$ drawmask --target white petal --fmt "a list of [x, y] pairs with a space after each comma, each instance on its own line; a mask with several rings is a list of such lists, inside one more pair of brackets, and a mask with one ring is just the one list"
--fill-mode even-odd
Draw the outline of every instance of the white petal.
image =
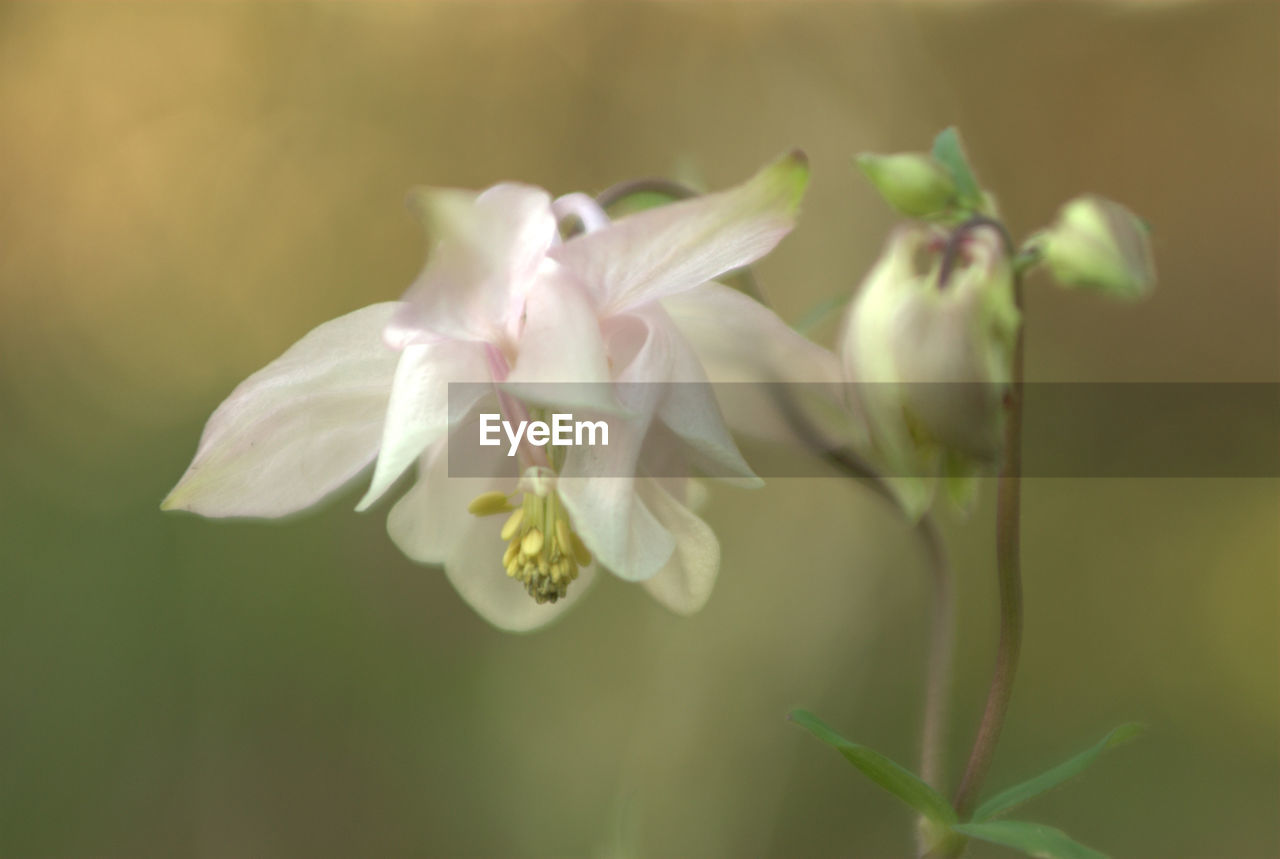
[[794, 153], [770, 165], [747, 182], [729, 190], [651, 209], [619, 219], [603, 229], [576, 236], [551, 250], [551, 256], [567, 265], [597, 294], [598, 304], [606, 312], [616, 312], [694, 287], [725, 272], [748, 264], [767, 254], [793, 226], [796, 207], [807, 183], [808, 169], [802, 154]]
[[[501, 560], [506, 546], [499, 535], [506, 516], [477, 517], [467, 512], [468, 503], [481, 493], [494, 490], [509, 491], [515, 488], [515, 476], [450, 478], [447, 440], [435, 444], [421, 459], [418, 482], [395, 504], [388, 517], [388, 531], [396, 545], [411, 559], [426, 564], [443, 564], [445, 574], [465, 601], [485, 619], [500, 629], [519, 632], [532, 630], [553, 621], [584, 594], [594, 577], [592, 566], [581, 570], [578, 579], [569, 588], [568, 596], [554, 604], [537, 604], [527, 593], [521, 583], [506, 576]], [[506, 464], [494, 460], [497, 468]]]
[[472, 192], [444, 189], [419, 189], [411, 198], [426, 222], [430, 240], [435, 243], [423, 272], [405, 294], [405, 306], [386, 329], [387, 341], [398, 348], [412, 342], [423, 342], [442, 337], [499, 342], [510, 333], [509, 327], [519, 314], [524, 295], [558, 232], [548, 193], [530, 186], [508, 183], [497, 185], [477, 195]]
[[558, 219], [562, 220], [569, 217], [575, 217], [581, 222], [583, 230], [590, 232], [603, 228], [610, 223], [610, 219], [595, 199], [581, 192], [576, 192], [558, 197], [552, 204], [553, 211]]
[[[557, 488], [576, 530], [599, 563], [621, 578], [632, 581], [644, 580], [658, 571], [670, 559], [675, 542], [635, 493], [635, 465], [652, 416], [652, 404], [636, 400], [624, 401], [624, 406], [634, 409], [635, 418], [610, 420], [609, 445], [570, 447]], [[644, 397], [655, 389], [651, 386], [633, 386], [628, 391]]]
[[356, 476], [376, 455], [398, 355], [383, 344], [381, 331], [399, 305], [393, 302], [369, 306], [320, 325], [287, 350], [284, 354], [240, 384], [208, 420], [192, 464], [162, 505], [163, 509], [182, 509], [213, 517], [240, 516], [278, 517], [309, 507]]
[[[839, 357], [794, 331], [771, 310], [742, 293], [718, 283], [707, 283], [680, 295], [663, 299], [662, 305], [692, 348], [715, 388], [720, 409], [729, 428], [761, 438], [792, 442], [797, 439], [780, 404], [784, 393], [796, 408], [803, 409], [811, 422], [821, 425], [821, 433], [832, 445], [865, 444], [866, 432], [863, 416], [846, 408]], [[786, 393], [778, 386], [783, 382], [790, 386]]]
[[727, 428], [717, 403], [716, 394], [709, 382], [698, 356], [667, 314], [659, 307], [645, 309], [656, 340], [661, 340], [670, 357], [670, 364], [658, 411], [658, 418], [677, 435], [694, 455], [691, 462], [711, 477], [732, 478], [745, 489], [764, 485], [743, 458]]
[[[370, 487], [355, 509], [364, 510], [379, 500], [428, 445], [442, 438], [451, 423], [462, 419], [476, 402], [485, 394], [492, 379], [487, 357], [487, 345], [474, 341], [446, 341], [409, 345], [402, 352], [396, 370], [377, 462]], [[448, 386], [452, 383], [466, 383], [458, 387], [451, 402]]]
[[567, 596], [555, 603], [538, 604], [526, 591], [522, 583], [507, 576], [502, 564], [502, 556], [506, 546], [499, 536], [504, 517], [497, 516], [480, 519], [475, 517], [464, 528], [451, 556], [445, 563], [445, 573], [461, 597], [483, 618], [500, 629], [513, 632], [526, 632], [542, 627], [559, 617], [585, 595], [594, 580], [594, 565], [581, 569], [577, 580], [569, 586]]
[[722, 284], [712, 282], [663, 300], [662, 305], [693, 348], [712, 382], [759, 382], [836, 383], [842, 379], [839, 360], [834, 353], [819, 346], [790, 327], [770, 309], [740, 292]]
[[491, 477], [449, 477], [448, 443], [441, 440], [423, 454], [419, 464], [417, 481], [390, 510], [387, 521], [388, 532], [396, 546], [409, 558], [420, 563], [441, 564], [446, 562], [474, 517], [467, 509], [470, 502], [480, 494], [495, 489], [509, 491], [514, 488], [514, 480]]
[[515, 366], [503, 387], [525, 400], [539, 403], [617, 411], [617, 406], [612, 397], [608, 360], [599, 322], [585, 289], [557, 264], [549, 261], [526, 299], [524, 328], [519, 341]]
[[720, 546], [711, 528], [655, 480], [649, 479], [641, 482], [640, 494], [659, 521], [675, 539], [675, 551], [666, 565], [643, 585], [652, 596], [672, 611], [686, 616], [701, 609], [710, 597], [720, 567]]

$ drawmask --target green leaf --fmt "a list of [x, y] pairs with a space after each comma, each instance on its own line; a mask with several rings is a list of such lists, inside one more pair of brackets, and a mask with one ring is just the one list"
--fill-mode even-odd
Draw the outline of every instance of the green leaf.
[[981, 190], [965, 152], [957, 130], [953, 127], [948, 127], [935, 138], [931, 154], [950, 174], [955, 183], [959, 199], [963, 206], [973, 209], [981, 209], [983, 205], [983, 198]]
[[958, 818], [948, 801], [914, 774], [897, 763], [875, 751], [844, 739], [814, 715], [804, 710], [795, 710], [788, 717], [818, 739], [834, 748], [865, 775], [930, 820], [946, 826], [954, 825]]
[[1135, 723], [1129, 723], [1115, 728], [1092, 747], [1045, 772], [1027, 781], [1003, 791], [984, 802], [973, 815], [973, 821], [985, 821], [1004, 813], [1078, 775], [1093, 763], [1102, 752], [1131, 740], [1143, 732], [1145, 726]]
[[1015, 821], [993, 821], [981, 823], [958, 824], [951, 827], [953, 831], [969, 837], [996, 844], [1017, 849], [1036, 859], [1107, 859], [1106, 855], [1078, 843], [1059, 830], [1041, 824]]

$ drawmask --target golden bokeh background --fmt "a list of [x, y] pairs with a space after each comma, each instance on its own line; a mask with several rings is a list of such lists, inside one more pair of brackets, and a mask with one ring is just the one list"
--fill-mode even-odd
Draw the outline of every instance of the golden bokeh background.
[[[799, 228], [760, 269], [782, 315], [793, 322], [826, 298], [853, 288], [893, 220], [849, 166], [854, 151], [923, 148], [939, 128], [956, 123], [1017, 234], [1044, 224], [1064, 198], [1088, 189], [1122, 200], [1152, 222], [1161, 282], [1153, 301], [1124, 307], [1032, 283], [1027, 317], [1029, 378], [1058, 381], [1277, 381], [1280, 6], [1272, 2], [1120, 3], [1010, 1], [977, 3], [5, 3], [0, 6], [0, 856], [904, 856], [911, 847], [910, 814], [782, 717], [796, 705], [813, 709], [850, 737], [913, 763], [928, 615], [923, 565], [906, 529], [866, 493], [837, 479], [778, 480], [756, 493], [716, 488], [706, 515], [723, 542], [723, 572], [709, 607], [691, 620], [670, 616], [635, 588], [608, 580], [560, 624], [530, 637], [498, 634], [463, 605], [438, 570], [412, 565], [387, 540], [382, 512], [353, 515], [356, 487], [320, 511], [280, 523], [213, 522], [159, 512], [158, 503], [187, 465], [205, 418], [234, 385], [322, 320], [399, 294], [422, 264], [423, 240], [402, 199], [414, 183], [481, 187], [506, 178], [589, 192], [637, 175], [677, 175], [722, 188], [794, 145], [809, 152], [814, 176]], [[1118, 857], [1275, 857], [1280, 851], [1277, 478], [1260, 479], [1029, 480], [1024, 497], [1027, 627], [1022, 672], [990, 784], [997, 787], [1038, 772], [1126, 720], [1146, 721], [1149, 733], [1026, 812]], [[972, 518], [945, 517], [958, 571], [960, 621], [951, 771], [962, 764], [984, 697], [995, 641], [990, 487]], [[1230, 445], [1241, 428], [1224, 419], [1212, 444]]]

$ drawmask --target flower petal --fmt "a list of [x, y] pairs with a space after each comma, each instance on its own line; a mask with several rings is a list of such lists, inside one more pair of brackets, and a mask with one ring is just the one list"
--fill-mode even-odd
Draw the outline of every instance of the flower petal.
[[790, 327], [772, 310], [744, 294], [720, 283], [709, 282], [689, 291], [663, 299], [662, 306], [692, 347], [711, 382], [750, 382], [837, 383], [841, 380], [840, 361], [834, 353], [816, 344]]
[[[533, 630], [554, 620], [586, 592], [594, 576], [593, 566], [582, 569], [565, 598], [554, 604], [536, 604], [519, 582], [507, 577], [501, 561], [505, 545], [500, 535], [505, 516], [477, 517], [468, 512], [468, 504], [481, 493], [494, 490], [507, 491], [515, 489], [515, 478], [508, 475], [484, 477], [450, 477], [447, 439], [432, 446], [423, 456], [419, 466], [419, 480], [392, 509], [388, 517], [388, 532], [398, 547], [412, 560], [427, 564], [443, 564], [446, 575], [464, 600], [490, 623], [501, 629], [518, 632]], [[504, 464], [495, 459], [495, 470], [500, 470]]]
[[599, 563], [621, 578], [634, 581], [649, 578], [666, 563], [675, 547], [672, 539], [636, 495], [634, 487], [637, 463], [657, 408], [661, 387], [653, 384], [630, 384], [651, 381], [653, 373], [664, 372], [669, 360], [665, 349], [661, 349], [642, 320], [631, 316], [609, 320], [604, 332], [610, 361], [617, 367], [616, 399], [627, 415], [603, 415], [610, 427], [608, 445], [569, 447], [557, 488], [578, 533]]
[[[474, 341], [444, 341], [408, 345], [402, 352], [396, 369], [382, 437], [381, 447], [370, 487], [355, 509], [362, 511], [374, 504], [418, 457], [427, 446], [444, 436], [451, 422], [459, 421], [486, 392], [486, 382], [492, 381], [485, 344]], [[457, 389], [460, 393], [451, 400], [448, 387], [450, 382], [467, 383]]]
[[651, 209], [619, 219], [605, 228], [574, 237], [550, 250], [550, 255], [572, 269], [596, 294], [599, 308], [610, 313], [690, 289], [727, 271], [747, 265], [768, 253], [792, 228], [798, 204], [808, 180], [808, 163], [801, 152], [793, 152], [765, 168], [745, 183], [729, 190]]
[[666, 565], [643, 585], [651, 595], [670, 610], [686, 616], [700, 610], [708, 601], [720, 568], [720, 546], [712, 529], [656, 480], [646, 479], [640, 483], [640, 495], [665, 529], [675, 537], [675, 551]]
[[558, 232], [549, 195], [540, 188], [505, 182], [478, 194], [450, 189], [418, 189], [410, 199], [423, 218], [435, 244], [424, 270], [405, 294], [405, 305], [386, 330], [387, 342], [397, 348], [442, 337], [498, 342], [510, 334], [509, 327], [518, 317], [523, 296]]
[[395, 544], [409, 558], [420, 563], [443, 564], [451, 556], [465, 529], [474, 517], [467, 510], [470, 501], [482, 493], [495, 488], [501, 481], [493, 477], [449, 477], [448, 472], [448, 443], [442, 440], [429, 448], [421, 457], [418, 468], [418, 479], [390, 510], [387, 520], [388, 533]]
[[842, 369], [839, 357], [790, 328], [777, 314], [754, 299], [714, 281], [660, 302], [693, 350], [715, 388], [721, 414], [731, 429], [760, 438], [791, 442], [798, 440], [778, 399], [785, 394], [796, 409], [803, 409], [811, 422], [819, 423], [832, 444], [864, 444], [866, 432], [860, 415], [846, 411], [842, 389]]
[[574, 408], [582, 407], [616, 412], [617, 405], [612, 396], [608, 359], [597, 315], [584, 288], [561, 266], [548, 260], [527, 298], [524, 324], [515, 365], [503, 388], [528, 401]]
[[[599, 563], [624, 580], [637, 581], [649, 578], [667, 563], [675, 547], [674, 540], [635, 494], [635, 463], [645, 438], [653, 411], [651, 403], [624, 399], [624, 406], [634, 409], [635, 418], [612, 420], [608, 445], [574, 447], [569, 449], [557, 486], [560, 497], [571, 516], [573, 526]], [[631, 386], [628, 391], [644, 395], [653, 390], [652, 386]]]
[[692, 462], [709, 476], [734, 479], [745, 488], [757, 487], [763, 484], [743, 458], [727, 428], [718, 406], [715, 393], [696, 353], [660, 305], [640, 311], [650, 328], [655, 345], [665, 351], [668, 364], [664, 378], [655, 380], [662, 385], [657, 417], [675, 433], [693, 455]]
[[362, 308], [316, 327], [273, 362], [241, 383], [209, 418], [191, 466], [161, 506], [165, 509], [182, 509], [213, 517], [240, 516], [278, 517], [309, 507], [356, 476], [376, 456], [398, 355], [383, 344], [381, 330], [401, 305], [392, 301]]
[[578, 579], [569, 586], [567, 596], [554, 603], [537, 604], [520, 582], [507, 576], [502, 563], [502, 555], [506, 545], [500, 536], [502, 517], [488, 517], [483, 519], [472, 517], [472, 521], [465, 526], [452, 555], [445, 563], [445, 573], [461, 597], [485, 620], [502, 630], [513, 632], [527, 632], [544, 626], [559, 617], [586, 594], [594, 580], [594, 564], [580, 569]]

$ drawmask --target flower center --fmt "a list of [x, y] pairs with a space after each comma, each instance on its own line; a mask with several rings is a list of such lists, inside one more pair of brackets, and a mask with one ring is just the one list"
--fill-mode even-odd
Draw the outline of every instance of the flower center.
[[[482, 516], [511, 511], [501, 531], [501, 538], [508, 544], [501, 560], [508, 576], [523, 583], [528, 593], [538, 603], [553, 603], [567, 595], [568, 585], [578, 577], [579, 569], [591, 563], [590, 553], [572, 528], [570, 517], [547, 478], [540, 473], [546, 469], [530, 469], [517, 492], [510, 495], [497, 491], [482, 494], [472, 501], [468, 508], [471, 513]], [[518, 507], [511, 502], [516, 493], [523, 495]]]

